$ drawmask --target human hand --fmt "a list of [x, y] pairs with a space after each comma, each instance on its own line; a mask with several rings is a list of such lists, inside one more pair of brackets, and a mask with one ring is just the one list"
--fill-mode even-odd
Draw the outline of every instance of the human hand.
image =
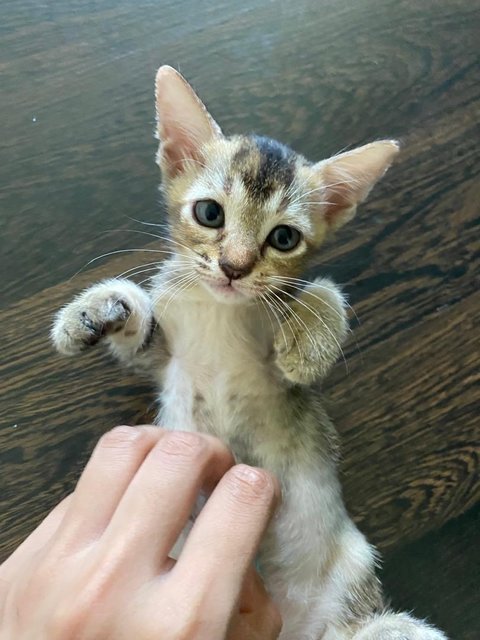
[[[231, 453], [218, 440], [204, 435], [165, 431], [157, 427], [117, 427], [100, 439], [73, 493], [58, 505], [39, 526], [0, 567], [0, 637], [4, 640], [224, 640], [273, 640], [278, 637], [281, 625], [280, 616], [251, 565], [278, 497], [278, 485], [267, 472], [244, 465], [235, 465]], [[199, 492], [203, 489], [212, 493], [189, 534], [177, 562], [167, 555], [187, 521]]]

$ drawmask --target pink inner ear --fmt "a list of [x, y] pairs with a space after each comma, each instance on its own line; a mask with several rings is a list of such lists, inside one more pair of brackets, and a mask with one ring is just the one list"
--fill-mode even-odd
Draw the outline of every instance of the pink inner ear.
[[157, 132], [160, 143], [158, 160], [163, 172], [167, 175], [174, 176], [183, 170], [189, 161], [203, 161], [203, 146], [211, 141], [213, 137], [221, 136], [221, 130], [208, 113], [205, 107], [198, 97], [182, 76], [170, 67], [161, 67], [157, 73], [156, 88]]
[[162, 136], [161, 149], [162, 163], [163, 167], [167, 170], [169, 175], [173, 177], [182, 171], [186, 162], [190, 160], [200, 160], [201, 153], [191, 141], [187, 135], [183, 135], [177, 128], [172, 136], [167, 130], [164, 130], [164, 136]]
[[[345, 183], [337, 182], [334, 186], [328, 187], [328, 182], [327, 182], [325, 194], [325, 206], [324, 215], [327, 222], [330, 225], [335, 223], [335, 219], [340, 212], [353, 206], [354, 202], [352, 196], [352, 189]], [[325, 175], [325, 181], [329, 180], [327, 172]]]

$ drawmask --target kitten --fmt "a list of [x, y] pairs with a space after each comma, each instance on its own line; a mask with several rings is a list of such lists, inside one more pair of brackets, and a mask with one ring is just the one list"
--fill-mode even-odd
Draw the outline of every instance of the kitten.
[[160, 410], [156, 422], [170, 429], [200, 431], [220, 437], [233, 451], [238, 460], [270, 469], [282, 482], [283, 502], [262, 546], [259, 561], [267, 587], [280, 608], [284, 624], [281, 640], [445, 640], [444, 634], [406, 614], [395, 614], [384, 608], [380, 585], [375, 575], [376, 553], [346, 514], [337, 473], [337, 435], [312, 384], [324, 378], [338, 357], [347, 332], [346, 302], [338, 286], [323, 277], [308, 283], [299, 277], [313, 261], [324, 238], [353, 217], [356, 208], [387, 169], [399, 149], [396, 141], [378, 141], [314, 164], [274, 140], [257, 136], [225, 137], [189, 84], [171, 67], [161, 67], [156, 78], [157, 131], [160, 144], [157, 159], [163, 175], [163, 190], [168, 207], [172, 256], [160, 265], [148, 291], [125, 279], [111, 279], [90, 287], [57, 313], [51, 336], [58, 350], [72, 356], [102, 340], [121, 362], [154, 376], [159, 385]]

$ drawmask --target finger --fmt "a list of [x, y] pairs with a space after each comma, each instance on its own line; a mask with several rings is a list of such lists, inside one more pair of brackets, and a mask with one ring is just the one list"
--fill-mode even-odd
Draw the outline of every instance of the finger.
[[282, 627], [282, 621], [279, 613], [275, 606], [272, 605], [267, 608], [243, 615], [237, 613], [233, 618], [231, 622], [226, 636], [226, 640], [277, 640], [280, 634]]
[[3, 581], [8, 582], [18, 570], [18, 568], [26, 562], [48, 544], [57, 531], [71, 501], [72, 496], [70, 494], [60, 502], [44, 519], [38, 526], [17, 548], [0, 566], [0, 576]]
[[282, 627], [282, 621], [278, 610], [272, 602], [267, 605], [247, 614], [235, 614], [231, 621], [225, 640], [277, 640], [280, 634]]
[[[243, 582], [248, 569], [254, 557], [271, 516], [279, 494], [278, 484], [270, 474], [263, 470], [243, 465], [238, 465], [225, 474], [197, 519], [188, 537], [184, 548], [172, 573], [181, 584], [187, 585], [186, 590], [194, 591], [201, 598], [206, 598], [226, 616], [231, 617], [233, 607], [237, 604]], [[195, 567], [194, 581], [192, 577], [192, 566]]]
[[104, 547], [115, 555], [121, 546], [122, 561], [126, 562], [125, 556], [129, 554], [137, 567], [142, 560], [149, 571], [156, 575], [186, 523], [201, 489], [212, 490], [218, 481], [234, 463], [233, 455], [218, 439], [196, 433], [178, 432], [167, 432], [150, 452], [126, 491], [105, 533]]
[[262, 580], [252, 565], [247, 571], [240, 598], [238, 610], [231, 622], [227, 640], [273, 640], [279, 637], [282, 626], [282, 620], [278, 609], [268, 594]]
[[245, 577], [241, 592], [238, 608], [240, 614], [250, 613], [261, 607], [271, 600], [262, 581], [256, 570], [251, 566], [250, 566]]
[[151, 449], [155, 446], [166, 432], [159, 427], [149, 426], [130, 427], [120, 426], [109, 431], [100, 438], [79, 480], [62, 527], [62, 544], [69, 545], [86, 544], [93, 539], [101, 535], [109, 523], [125, 491]]

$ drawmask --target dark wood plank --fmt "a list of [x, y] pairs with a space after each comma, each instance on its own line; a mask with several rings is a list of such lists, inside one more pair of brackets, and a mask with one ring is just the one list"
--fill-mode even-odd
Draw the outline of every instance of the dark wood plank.
[[[2, 291], [5, 304], [61, 281], [82, 266], [87, 260], [110, 249], [141, 245], [141, 237], [125, 233], [104, 236], [106, 231], [130, 228], [129, 216], [145, 218], [156, 215], [155, 198], [152, 80], [156, 66], [165, 61], [178, 66], [196, 85], [227, 131], [247, 131], [253, 129], [281, 138], [315, 159], [353, 144], [386, 135], [408, 138], [414, 130], [430, 128], [434, 137], [439, 116], [449, 115], [448, 124], [456, 123], [460, 135], [466, 106], [473, 110], [479, 89], [476, 81], [478, 0], [431, 0], [421, 3], [394, 0], [326, 3], [303, 0], [294, 3], [253, 0], [240, 5], [219, 0], [212, 2], [140, 0], [134, 3], [91, 0], [39, 4], [34, 0], [9, 0], [2, 9], [3, 48], [1, 122], [6, 123], [1, 144], [5, 187], [0, 197], [3, 227], [0, 269], [12, 274]], [[441, 155], [463, 172], [468, 136], [453, 135]], [[393, 182], [390, 194], [407, 186], [402, 182]]]
[[387, 592], [395, 608], [412, 611], [419, 617], [428, 619], [446, 631], [450, 638], [457, 640], [477, 640], [479, 628], [478, 619], [478, 570], [480, 562], [480, 554], [478, 548], [478, 535], [480, 524], [480, 509], [478, 505], [474, 509], [445, 525], [441, 530], [434, 532], [414, 543], [387, 554], [381, 574]]
[[[52, 313], [78, 289], [99, 278], [151, 261], [151, 253], [118, 254], [91, 264], [71, 281], [71, 276], [96, 255], [129, 248], [158, 248], [150, 237], [128, 231], [143, 229], [129, 217], [158, 221], [164, 214], [157, 193], [158, 174], [154, 161], [152, 77], [158, 64], [167, 62], [180, 68], [197, 88], [227, 133], [254, 130], [282, 139], [314, 159], [372, 139], [395, 135], [405, 142], [401, 157], [352, 223], [324, 250], [320, 271], [343, 283], [361, 322], [352, 317], [354, 333], [345, 350], [348, 369], [340, 362], [327, 384], [333, 414], [344, 441], [343, 477], [348, 507], [363, 530], [389, 554], [402, 543], [424, 536], [428, 542], [440, 527], [474, 505], [479, 499], [478, 360], [479, 274], [478, 230], [480, 193], [478, 153], [480, 98], [478, 39], [480, 0], [389, 0], [265, 2], [143, 0], [133, 3], [109, 0], [38, 3], [33, 0], [6, 0], [2, 7], [2, 83], [0, 160], [4, 177], [0, 196], [2, 297], [0, 378], [0, 559], [10, 552], [41, 518], [73, 485], [98, 436], [116, 423], [139, 423], [153, 402], [152, 388], [113, 367], [97, 352], [73, 363], [54, 354], [47, 340]], [[416, 562], [416, 548], [425, 550], [431, 582], [464, 575], [454, 567], [461, 543], [454, 543], [449, 563], [443, 567], [427, 542], [401, 550], [398, 563]], [[472, 639], [473, 618], [454, 622], [465, 608], [454, 594], [437, 619], [461, 638]], [[410, 607], [408, 577], [403, 575], [395, 592], [399, 605]], [[433, 593], [418, 601], [422, 614], [437, 613]], [[471, 534], [460, 539], [470, 554], [475, 543]], [[478, 591], [467, 601], [472, 608], [479, 605]], [[448, 555], [449, 533], [439, 548]]]
[[[474, 293], [440, 313], [399, 332], [361, 352], [353, 343], [348, 360], [349, 373], [339, 364], [329, 385], [337, 424], [345, 442], [344, 482], [348, 505], [364, 531], [383, 548], [420, 535], [463, 511], [478, 500], [478, 431], [475, 403], [479, 396], [474, 382], [478, 373], [477, 360], [472, 349], [473, 326], [477, 324], [480, 293]], [[91, 352], [74, 362], [54, 354], [47, 338], [52, 313], [66, 298], [72, 287], [67, 283], [26, 299], [4, 313], [4, 358], [0, 366], [3, 382], [2, 425], [0, 432], [0, 458], [2, 462], [2, 485], [0, 489], [0, 511], [6, 514], [4, 534], [0, 536], [0, 548], [11, 549], [24, 534], [27, 521], [44, 511], [36, 506], [40, 491], [49, 489], [45, 504], [50, 504], [71, 488], [79, 468], [95, 441], [104, 430], [119, 422], [137, 422], [153, 400], [153, 394], [132, 377], [120, 372], [98, 352]], [[381, 320], [375, 316], [369, 319], [371, 340], [375, 340]], [[78, 277], [79, 286], [89, 281], [91, 272]], [[18, 481], [23, 467], [29, 471], [23, 483]], [[72, 470], [67, 467], [78, 448], [78, 455]], [[29, 323], [29, 336], [26, 340], [23, 319]], [[429, 372], [432, 362], [437, 367], [433, 379]], [[95, 272], [99, 276], [109, 271], [109, 266]], [[452, 334], [458, 334], [455, 344], [451, 343]]]

